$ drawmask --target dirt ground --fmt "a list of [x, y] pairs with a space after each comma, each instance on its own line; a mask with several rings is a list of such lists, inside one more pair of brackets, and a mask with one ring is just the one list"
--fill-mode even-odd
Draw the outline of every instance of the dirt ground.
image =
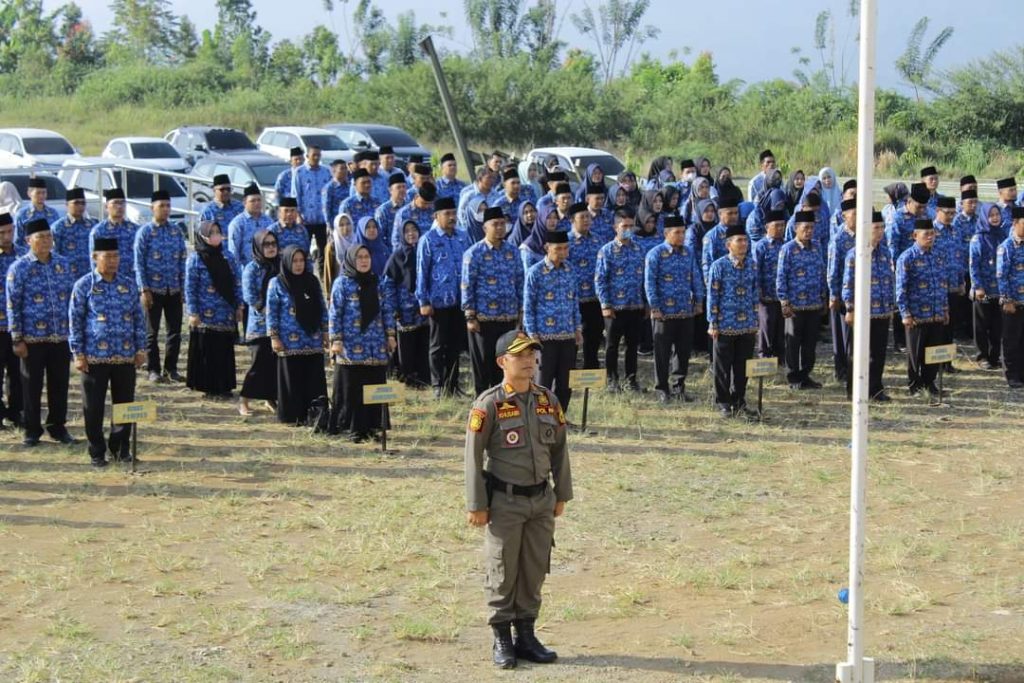
[[[558, 664], [497, 673], [491, 664], [482, 593], [480, 532], [465, 526], [461, 442], [469, 403], [434, 400], [424, 393], [393, 409], [392, 454], [278, 425], [265, 411], [243, 420], [234, 403], [205, 401], [183, 388], [140, 383], [139, 397], [160, 401], [161, 420], [140, 428], [140, 473], [90, 469], [84, 445], [22, 450], [14, 432], [0, 434], [0, 681], [429, 681], [478, 680], [667, 681], [687, 677], [703, 681], [828, 681], [846, 652], [846, 608], [835, 597], [847, 579], [850, 408], [832, 380], [822, 391], [792, 392], [779, 380], [765, 387], [767, 422], [723, 421], [711, 410], [705, 357], [691, 367], [690, 389], [700, 401], [666, 408], [647, 397], [591, 397], [592, 434], [571, 436], [576, 497], [558, 524], [553, 571], [546, 588], [539, 636], [561, 655]], [[1022, 397], [1009, 394], [1000, 374], [976, 369], [965, 346], [949, 408], [933, 408], [901, 391], [902, 359], [891, 358], [886, 379], [895, 401], [872, 412], [867, 559], [867, 653], [879, 660], [878, 680], [1024, 681], [1024, 513], [1020, 435]], [[82, 437], [75, 376], [71, 431]], [[821, 345], [817, 377], [825, 379], [832, 358]], [[576, 396], [569, 417], [578, 421], [582, 401]], [[651, 368], [645, 360], [640, 373], [650, 384]]]

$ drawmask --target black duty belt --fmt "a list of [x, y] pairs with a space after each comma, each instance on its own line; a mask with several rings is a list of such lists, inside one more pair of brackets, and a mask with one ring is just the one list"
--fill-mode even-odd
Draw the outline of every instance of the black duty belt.
[[541, 494], [546, 491], [548, 484], [547, 480], [541, 482], [537, 484], [525, 486], [507, 483], [489, 473], [484, 473], [489, 485], [493, 491], [506, 491], [511, 487], [512, 494], [522, 496], [533, 497]]

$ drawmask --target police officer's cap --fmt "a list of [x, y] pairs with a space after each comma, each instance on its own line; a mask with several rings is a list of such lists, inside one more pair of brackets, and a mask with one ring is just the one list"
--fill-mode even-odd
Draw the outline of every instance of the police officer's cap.
[[164, 201], [170, 201], [170, 196], [168, 192], [163, 190], [156, 190], [151, 195], [151, 202]]
[[24, 229], [26, 236], [28, 236], [38, 232], [49, 231], [52, 229], [45, 219], [36, 219], [25, 224]]
[[93, 242], [93, 252], [118, 251], [118, 242], [117, 238], [109, 237], [96, 237]]
[[0, 212], [0, 227], [13, 224], [13, 218], [10, 213], [6, 212]]
[[104, 191], [104, 197], [107, 202], [115, 200], [125, 200], [125, 194], [123, 190], [119, 188], [113, 188], [108, 190]]
[[31, 177], [28, 181], [28, 188], [39, 188], [44, 189], [46, 188], [46, 184], [44, 179], [40, 177]]
[[542, 344], [538, 341], [528, 336], [523, 332], [519, 330], [511, 330], [500, 337], [496, 343], [496, 358], [508, 354], [515, 355], [525, 351], [534, 349], [538, 350], [542, 349]]

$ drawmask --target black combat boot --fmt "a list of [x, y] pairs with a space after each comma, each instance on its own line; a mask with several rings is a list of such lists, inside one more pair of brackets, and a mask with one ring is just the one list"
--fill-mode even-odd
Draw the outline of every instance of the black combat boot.
[[511, 622], [504, 622], [500, 623], [492, 624], [492, 629], [494, 634], [493, 653], [493, 663], [503, 669], [511, 669], [516, 668], [517, 664], [516, 653], [516, 648], [513, 643], [511, 628]]
[[514, 621], [516, 634], [515, 647], [515, 653], [517, 657], [531, 662], [544, 664], [554, 662], [557, 658], [557, 653], [546, 648], [536, 637], [534, 633], [535, 619], [518, 619]]

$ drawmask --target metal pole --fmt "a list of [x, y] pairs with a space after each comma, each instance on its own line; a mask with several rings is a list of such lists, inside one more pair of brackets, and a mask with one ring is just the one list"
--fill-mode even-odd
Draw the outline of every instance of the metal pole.
[[585, 432], [587, 424], [588, 407], [589, 397], [589, 388], [584, 388], [583, 407], [581, 421], [580, 431]]
[[876, 0], [861, 0], [858, 138], [858, 156], [857, 173], [858, 185], [855, 276], [853, 387], [849, 561], [849, 595], [847, 661], [836, 666], [836, 679], [845, 683], [868, 683], [874, 680], [873, 661], [864, 659], [864, 596], [863, 583], [867, 469], [869, 425], [869, 352], [870, 334], [871, 230], [874, 160], [875, 102]]
[[431, 36], [428, 36], [420, 42], [420, 46], [430, 61], [440, 95], [452, 132], [455, 142], [466, 168], [470, 179], [474, 179], [475, 169], [474, 164], [462, 132], [447, 83], [438, 57]]

